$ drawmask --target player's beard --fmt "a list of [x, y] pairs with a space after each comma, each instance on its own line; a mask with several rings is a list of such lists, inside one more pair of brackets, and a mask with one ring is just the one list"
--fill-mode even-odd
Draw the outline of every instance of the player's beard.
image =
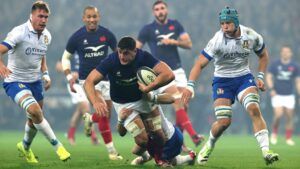
[[156, 16], [156, 20], [160, 22], [162, 24], [164, 24], [167, 18], [167, 15], [159, 14], [160, 15]]

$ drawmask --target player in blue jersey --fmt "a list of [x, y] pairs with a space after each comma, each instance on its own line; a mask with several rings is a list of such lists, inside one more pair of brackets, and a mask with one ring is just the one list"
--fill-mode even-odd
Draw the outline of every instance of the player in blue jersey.
[[[72, 92], [70, 88], [69, 84], [67, 84], [67, 88], [71, 98], [71, 102], [76, 106], [75, 110], [72, 114], [71, 121], [70, 119], [69, 127], [67, 135], [68, 140], [71, 146], [76, 144], [75, 137], [76, 130], [78, 126], [83, 114], [87, 112], [90, 112], [90, 106], [88, 101], [85, 95], [84, 89], [82, 87], [79, 83], [78, 79], [79, 75], [78, 76], [79, 64], [79, 57], [76, 53], [71, 61], [71, 69], [72, 75], [73, 77], [76, 81], [73, 86], [76, 91], [76, 93]], [[92, 144], [97, 145], [99, 142], [97, 136], [95, 132], [92, 127], [91, 136], [91, 140]], [[60, 61], [56, 63], [56, 70], [59, 72], [63, 72], [62, 65]]]
[[[214, 148], [216, 142], [222, 134], [231, 124], [232, 106], [236, 99], [242, 104], [250, 116], [253, 126], [254, 134], [262, 151], [263, 156], [267, 165], [271, 164], [279, 159], [279, 155], [269, 150], [269, 140], [267, 127], [262, 115], [259, 104], [259, 97], [258, 90], [265, 91], [264, 77], [264, 73], [268, 64], [269, 56], [263, 40], [262, 36], [252, 29], [239, 24], [238, 14], [236, 10], [228, 7], [222, 9], [219, 15], [219, 19], [221, 30], [219, 30], [202, 51], [195, 63], [190, 73], [188, 85], [183, 93], [182, 100], [187, 103], [194, 93], [193, 87], [203, 68], [213, 59], [215, 68], [213, 83], [213, 93], [215, 114], [217, 119], [213, 124], [211, 128], [209, 139], [200, 151], [197, 158], [197, 163], [202, 164], [206, 163]], [[257, 79], [254, 78], [250, 71], [248, 59], [252, 51], [259, 57], [258, 68], [258, 74]]]
[[[43, 132], [43, 134], [55, 149], [57, 154], [62, 161], [68, 160], [70, 158], [70, 154], [56, 137], [48, 122], [45, 118], [43, 112], [43, 79], [45, 91], [50, 88], [51, 82], [46, 62], [46, 53], [51, 40], [51, 35], [46, 28], [46, 26], [50, 12], [48, 4], [42, 1], [37, 1], [33, 3], [31, 10], [30, 19], [25, 23], [16, 27], [10, 32], [8, 34], [6, 38], [0, 45], [0, 77], [5, 79], [4, 80], [3, 86], [8, 96], [26, 112], [28, 119], [25, 125], [25, 134], [23, 140], [17, 144], [17, 148], [20, 152], [22, 156], [24, 156], [28, 163], [38, 163], [37, 159], [30, 147], [32, 142], [36, 135], [37, 131]], [[5, 66], [1, 57], [8, 52], [8, 64]]]
[[[62, 58], [62, 63], [63, 69], [70, 86], [72, 92], [77, 92], [74, 88], [75, 79], [71, 73], [70, 59], [75, 52], [79, 55], [79, 83], [82, 85], [90, 72], [107, 56], [109, 48], [114, 51], [116, 50], [116, 39], [113, 33], [105, 27], [98, 25], [100, 18], [100, 14], [97, 8], [93, 6], [88, 6], [84, 8], [83, 15], [82, 19], [85, 24], [70, 37], [63, 55]], [[97, 122], [100, 131], [102, 136], [111, 160], [119, 160], [124, 159], [119, 154], [115, 148], [113, 143], [111, 131], [110, 126], [110, 114], [107, 116], [100, 116], [96, 114], [91, 115], [87, 112], [83, 115], [85, 122], [85, 129], [86, 135], [91, 136], [91, 130], [92, 122]], [[102, 94], [108, 106], [109, 112], [111, 112], [112, 104], [109, 93], [109, 82], [106, 80], [96, 85], [97, 93]]]
[[[115, 110], [119, 115], [125, 109], [131, 109], [134, 111], [123, 122], [124, 127], [129, 131], [134, 138], [136, 144], [145, 150], [148, 142], [148, 136], [145, 130], [145, 127], [140, 117], [140, 116], [144, 116], [151, 126], [150, 131], [154, 136], [154, 138], [159, 146], [163, 146], [165, 141], [164, 140], [165, 136], [162, 130], [159, 106], [155, 105], [143, 97], [143, 93], [147, 93], [169, 83], [174, 79], [174, 75], [169, 67], [165, 63], [158, 60], [149, 53], [136, 48], [136, 41], [131, 37], [123, 37], [118, 44], [118, 51], [113, 53], [108, 56], [90, 73], [85, 82], [84, 87], [89, 100], [98, 114], [106, 116], [108, 112], [107, 105], [102, 96], [95, 93], [95, 85], [108, 76], [110, 84], [110, 94]], [[143, 66], [146, 66], [153, 69], [156, 74], [158, 75], [153, 82], [146, 86], [140, 83], [138, 83], [136, 75], [138, 69]]]
[[294, 119], [295, 100], [295, 96], [294, 91], [296, 85], [297, 92], [299, 96], [300, 92], [300, 69], [299, 65], [292, 61], [292, 56], [293, 54], [291, 48], [288, 46], [283, 46], [281, 49], [280, 58], [272, 63], [269, 68], [269, 70], [266, 78], [268, 86], [270, 90], [271, 100], [272, 105], [274, 114], [272, 128], [272, 132], [270, 140], [271, 144], [277, 144], [277, 137], [280, 119], [284, 114], [286, 118], [286, 127], [285, 125], [286, 133], [286, 143], [292, 146], [296, 144], [292, 139], [292, 135], [294, 127], [293, 121]]
[[[152, 9], [155, 19], [152, 23], [145, 25], [139, 33], [137, 43], [137, 47], [140, 48], [147, 42], [152, 54], [152, 55], [165, 62], [170, 66], [173, 71], [175, 75], [175, 80], [170, 84], [159, 89], [159, 92], [171, 93], [177, 96], [187, 84], [187, 80], [184, 69], [182, 67], [180, 57], [178, 51], [178, 47], [186, 49], [190, 49], [192, 47], [192, 43], [188, 33], [184, 29], [182, 25], [176, 20], [169, 19], [167, 18], [168, 12], [167, 4], [163, 1], [159, 0], [154, 3]], [[188, 116], [184, 105], [180, 101], [179, 97], [173, 104], [176, 114], [176, 124], [183, 132], [183, 130], [187, 131], [195, 145], [198, 146], [204, 138], [203, 136], [197, 134], [193, 127], [191, 122]]]
[[[162, 148], [157, 147], [155, 142], [153, 140], [150, 132], [148, 132], [149, 140], [147, 147], [147, 152], [145, 149], [144, 151], [138, 146], [136, 144], [132, 150], [132, 153], [138, 155], [131, 163], [131, 165], [142, 165], [149, 161], [153, 158], [158, 166], [165, 167], [171, 167], [175, 165], [179, 165], [188, 163], [189, 164], [194, 164], [196, 158], [196, 154], [190, 150], [188, 155], [180, 155], [183, 142], [183, 136], [181, 131], [177, 128], [165, 117], [163, 113], [161, 114], [162, 124], [162, 128], [165, 135], [167, 141]], [[171, 95], [167, 93], [159, 94], [153, 94], [149, 94], [145, 97], [152, 101], [156, 104], [170, 104], [174, 102], [175, 98]], [[121, 123], [132, 113], [132, 109], [126, 109], [122, 111], [118, 118], [122, 121], [118, 123], [117, 129], [119, 133], [122, 137], [126, 135], [127, 131]], [[145, 126], [147, 132], [148, 127], [148, 122], [141, 117]], [[155, 101], [150, 98], [156, 98]]]

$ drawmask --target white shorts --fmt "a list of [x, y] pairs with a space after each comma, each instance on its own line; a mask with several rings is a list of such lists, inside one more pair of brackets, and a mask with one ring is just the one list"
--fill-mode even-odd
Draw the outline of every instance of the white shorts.
[[272, 105], [272, 107], [284, 107], [290, 109], [294, 109], [295, 107], [295, 95], [274, 95], [276, 96], [272, 97], [271, 101]]
[[119, 115], [122, 109], [126, 108], [127, 109], [132, 109], [133, 111], [127, 118], [124, 122], [124, 126], [126, 126], [138, 115], [143, 113], [147, 114], [153, 111], [158, 105], [154, 105], [154, 104], [150, 102], [145, 99], [140, 99], [142, 100], [134, 101], [136, 102], [124, 103], [125, 104], [113, 102], [113, 104], [118, 116], [118, 120], [120, 120], [119, 117]]
[[72, 86], [75, 88], [76, 92], [77, 93], [72, 92], [70, 88], [70, 86], [71, 85], [67, 84], [67, 88], [69, 93], [71, 97], [71, 100], [73, 104], [77, 104], [83, 102], [88, 102], [88, 100], [85, 94], [84, 90], [81, 85], [80, 85], [76, 83]]
[[[101, 92], [102, 96], [104, 99], [105, 100], [111, 100], [110, 93], [110, 83], [107, 81], [100, 81], [99, 83], [95, 85], [95, 89]], [[84, 80], [79, 80], [79, 84], [83, 87], [84, 82], [86, 81]]]
[[186, 87], [187, 85], [187, 78], [185, 72], [183, 68], [179, 68], [175, 70], [173, 70], [174, 76], [175, 74], [175, 79], [171, 82], [165, 86], [163, 86], [160, 88], [158, 90], [159, 93], [163, 93], [165, 90], [171, 86], [176, 85], [174, 86], [181, 87]]

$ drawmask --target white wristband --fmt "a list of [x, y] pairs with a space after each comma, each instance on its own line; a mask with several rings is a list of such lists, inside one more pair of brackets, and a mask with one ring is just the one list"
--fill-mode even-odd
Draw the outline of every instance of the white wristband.
[[66, 78], [69, 82], [72, 78], [73, 80], [73, 78], [72, 74], [68, 74], [66, 77]]
[[186, 88], [192, 93], [191, 99], [192, 98], [194, 98], [194, 87], [193, 87], [189, 85], [188, 84]]
[[43, 72], [42, 78], [45, 82], [46, 81], [50, 82], [51, 80], [49, 74], [49, 73], [50, 72], [47, 71]]

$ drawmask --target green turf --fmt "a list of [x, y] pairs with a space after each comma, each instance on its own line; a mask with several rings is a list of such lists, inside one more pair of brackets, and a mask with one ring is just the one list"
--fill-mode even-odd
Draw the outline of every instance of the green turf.
[[[90, 140], [81, 134], [77, 134], [77, 146], [70, 146], [61, 132], [58, 136], [65, 146], [70, 152], [72, 155], [72, 159], [67, 162], [60, 162], [53, 149], [40, 133], [32, 146], [33, 151], [39, 158], [39, 164], [35, 165], [30, 165], [26, 163], [24, 159], [20, 158], [16, 149], [16, 143], [22, 139], [24, 133], [9, 131], [0, 131], [0, 169], [11, 169], [20, 168], [25, 169], [29, 168], [40, 169], [63, 169], [67, 168], [76, 169], [114, 169], [118, 168], [122, 169], [133, 168], [155, 168], [153, 162], [148, 163], [142, 167], [130, 166], [130, 162], [134, 157], [130, 152], [133, 142], [132, 138], [129, 135], [123, 138], [116, 135], [114, 137], [115, 145], [119, 151], [125, 158], [123, 161], [109, 161], [106, 150], [102, 143], [98, 146], [94, 146], [90, 144]], [[266, 166], [261, 156], [261, 152], [253, 136], [236, 136], [226, 135], [220, 139], [215, 150], [214, 151], [206, 166], [178, 166], [175, 168], [188, 168], [221, 169], [225, 168], [232, 169], [238, 168], [249, 169], [267, 168], [282, 169], [287, 169], [300, 168], [300, 141], [299, 137], [294, 139], [298, 144], [293, 147], [288, 146], [284, 143], [284, 139], [280, 138], [278, 145], [272, 147], [272, 149], [280, 154], [280, 161], [274, 165]], [[187, 144], [194, 148], [191, 143], [190, 139], [186, 136]], [[199, 152], [199, 147], [195, 149]]]

